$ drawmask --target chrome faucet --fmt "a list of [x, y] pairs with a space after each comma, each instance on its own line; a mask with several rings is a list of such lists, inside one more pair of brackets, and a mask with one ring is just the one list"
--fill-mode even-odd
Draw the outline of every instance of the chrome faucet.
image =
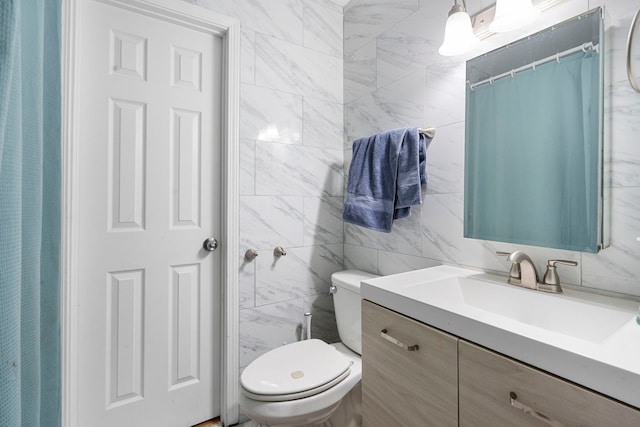
[[560, 283], [560, 279], [556, 270], [556, 264], [561, 264], [573, 266], [577, 266], [578, 262], [567, 260], [549, 260], [545, 274], [542, 282], [539, 281], [539, 277], [534, 263], [528, 255], [521, 251], [516, 251], [512, 253], [502, 252], [497, 252], [498, 255], [508, 255], [507, 259], [512, 263], [508, 283], [530, 289], [554, 293], [563, 293], [562, 288]]
[[539, 280], [537, 271], [535, 265], [530, 257], [521, 251], [515, 251], [508, 256], [507, 260], [515, 264], [519, 265], [520, 275], [519, 283], [516, 282], [519, 280], [510, 276], [509, 283], [518, 285], [530, 289], [537, 289]]

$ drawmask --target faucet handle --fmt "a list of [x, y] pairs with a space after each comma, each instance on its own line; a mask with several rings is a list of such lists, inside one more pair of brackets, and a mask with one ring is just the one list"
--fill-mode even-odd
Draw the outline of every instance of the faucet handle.
[[548, 260], [547, 269], [544, 275], [543, 282], [544, 284], [555, 285], [560, 285], [560, 281], [559, 276], [556, 270], [556, 264], [560, 264], [572, 266], [576, 266], [579, 264], [575, 261], [569, 260]]
[[[512, 263], [510, 269], [509, 278], [508, 282], [511, 284], [519, 284], [521, 279], [521, 271], [519, 263]], [[511, 254], [510, 252], [496, 251], [496, 255], [503, 256], [510, 256]]]

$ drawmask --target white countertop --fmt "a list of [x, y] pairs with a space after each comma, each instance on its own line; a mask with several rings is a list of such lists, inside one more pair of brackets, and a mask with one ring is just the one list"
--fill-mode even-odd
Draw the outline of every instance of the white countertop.
[[[634, 406], [640, 408], [640, 325], [636, 324], [637, 302], [568, 289], [562, 294], [549, 294], [506, 284], [507, 278], [469, 269], [447, 266], [439, 266], [430, 268], [366, 280], [361, 284], [361, 296], [365, 299], [462, 338], [524, 362]], [[460, 278], [471, 278], [463, 292], [456, 281]]]

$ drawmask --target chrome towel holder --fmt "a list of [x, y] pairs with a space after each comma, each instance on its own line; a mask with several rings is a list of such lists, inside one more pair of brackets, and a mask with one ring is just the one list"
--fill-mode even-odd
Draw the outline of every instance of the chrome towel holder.
[[425, 135], [426, 136], [431, 139], [432, 139], [435, 137], [436, 129], [432, 127], [428, 127], [430, 128], [418, 128], [418, 132]]
[[636, 12], [631, 24], [627, 41], [627, 73], [629, 81], [632, 87], [635, 91], [640, 93], [640, 84], [637, 79], [633, 72], [632, 61], [632, 48], [634, 35], [636, 30], [640, 23], [640, 9]]

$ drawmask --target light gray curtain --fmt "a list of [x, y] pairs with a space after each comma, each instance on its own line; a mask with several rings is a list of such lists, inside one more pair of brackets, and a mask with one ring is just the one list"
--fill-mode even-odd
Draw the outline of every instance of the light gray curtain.
[[60, 426], [60, 334], [59, 310], [60, 186], [60, 0], [3, 0], [0, 4], [0, 426]]
[[599, 60], [597, 52], [579, 52], [511, 76], [467, 90], [465, 177], [465, 236], [487, 240], [501, 241], [589, 252], [596, 252], [598, 240], [599, 139]]

